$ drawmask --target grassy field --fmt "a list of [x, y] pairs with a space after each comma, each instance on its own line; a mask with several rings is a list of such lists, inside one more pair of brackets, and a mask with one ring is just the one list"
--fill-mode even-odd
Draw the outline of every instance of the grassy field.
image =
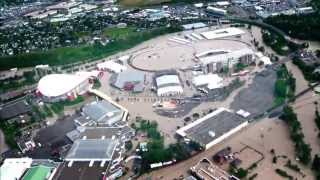
[[104, 30], [103, 34], [107, 37], [113, 39], [125, 39], [135, 34], [136, 34], [140, 33], [135, 30], [138, 30], [134, 27], [120, 28], [113, 27], [115, 28], [108, 28]]
[[64, 65], [73, 63], [77, 62], [88, 61], [93, 61], [108, 56], [112, 55], [116, 53], [133, 47], [144, 41], [148, 40], [161, 35], [174, 32], [175, 32], [181, 29], [177, 28], [170, 28], [162, 27], [138, 32], [134, 31], [134, 28], [129, 27], [129, 28], [118, 29], [114, 29], [106, 30], [105, 33], [106, 36], [117, 37], [114, 41], [104, 46], [99, 43], [93, 45], [89, 45], [77, 47], [67, 47], [55, 49], [44, 52], [36, 52], [14, 56], [10, 56], [0, 57], [0, 70], [4, 70], [17, 67], [18, 68], [27, 67], [31, 67], [39, 64], [60, 65]]
[[173, 0], [121, 0], [119, 1], [121, 5], [128, 6], [143, 6], [152, 5], [159, 4], [167, 2], [171, 2]]

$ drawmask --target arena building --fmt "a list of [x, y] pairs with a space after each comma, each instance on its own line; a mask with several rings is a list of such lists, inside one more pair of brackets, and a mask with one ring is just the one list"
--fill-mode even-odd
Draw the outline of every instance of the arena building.
[[85, 94], [90, 88], [93, 85], [91, 79], [90, 81], [90, 76], [84, 75], [85, 76], [80, 75], [66, 74], [49, 74], [40, 79], [38, 83], [37, 92], [38, 95], [42, 96], [44, 101], [54, 102], [67, 99], [71, 100], [75, 99], [79, 95]]

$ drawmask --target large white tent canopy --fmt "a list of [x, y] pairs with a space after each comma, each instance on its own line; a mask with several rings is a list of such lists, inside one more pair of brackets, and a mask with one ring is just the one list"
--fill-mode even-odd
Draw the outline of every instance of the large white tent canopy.
[[183, 90], [181, 86], [166, 86], [168, 87], [163, 87], [158, 89], [157, 91], [157, 95], [160, 96], [166, 96], [172, 94], [172, 95], [175, 94], [182, 94], [183, 92]]

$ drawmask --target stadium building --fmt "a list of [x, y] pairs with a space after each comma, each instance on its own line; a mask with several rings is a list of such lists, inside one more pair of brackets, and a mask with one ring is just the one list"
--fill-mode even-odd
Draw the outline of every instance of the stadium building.
[[76, 98], [79, 95], [85, 94], [91, 86], [91, 84], [87, 76], [81, 76], [66, 74], [51, 74], [41, 78], [38, 84], [37, 90], [37, 94], [42, 96], [45, 101], [48, 101], [53, 102], [67, 99], [71, 100]]
[[92, 87], [93, 83], [92, 78], [98, 78], [88, 73], [84, 74], [85, 73], [81, 73], [77, 75], [73, 74], [51, 74], [47, 75], [40, 79], [39, 83], [38, 81], [37, 94], [40, 96], [42, 96], [43, 100], [49, 102], [54, 102], [68, 99], [71, 100], [75, 99], [78, 95], [82, 95], [84, 94]]
[[196, 53], [196, 57], [200, 62], [204, 68], [204, 72], [207, 73], [218, 72], [222, 70], [224, 68], [233, 68], [236, 64], [241, 63], [247, 65], [248, 65], [255, 61], [255, 54], [253, 50], [249, 48], [245, 48], [238, 50], [234, 51], [224, 50], [213, 50], [204, 52], [197, 54]]
[[194, 141], [198, 143], [207, 149], [221, 142], [233, 134], [237, 132], [248, 125], [248, 121], [244, 118], [234, 113], [227, 109], [223, 108], [219, 108], [213, 112], [185, 126], [176, 131], [177, 134], [186, 140], [190, 140]]

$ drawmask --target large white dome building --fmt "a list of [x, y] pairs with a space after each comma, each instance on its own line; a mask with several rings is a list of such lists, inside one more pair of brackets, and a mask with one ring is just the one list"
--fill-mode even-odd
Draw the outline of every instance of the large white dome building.
[[87, 92], [91, 86], [90, 76], [85, 76], [69, 74], [50, 74], [41, 78], [39, 82], [38, 81], [37, 93], [42, 96], [45, 101], [49, 101], [51, 102], [69, 99], [71, 100], [76, 98], [79, 95], [81, 95]]

